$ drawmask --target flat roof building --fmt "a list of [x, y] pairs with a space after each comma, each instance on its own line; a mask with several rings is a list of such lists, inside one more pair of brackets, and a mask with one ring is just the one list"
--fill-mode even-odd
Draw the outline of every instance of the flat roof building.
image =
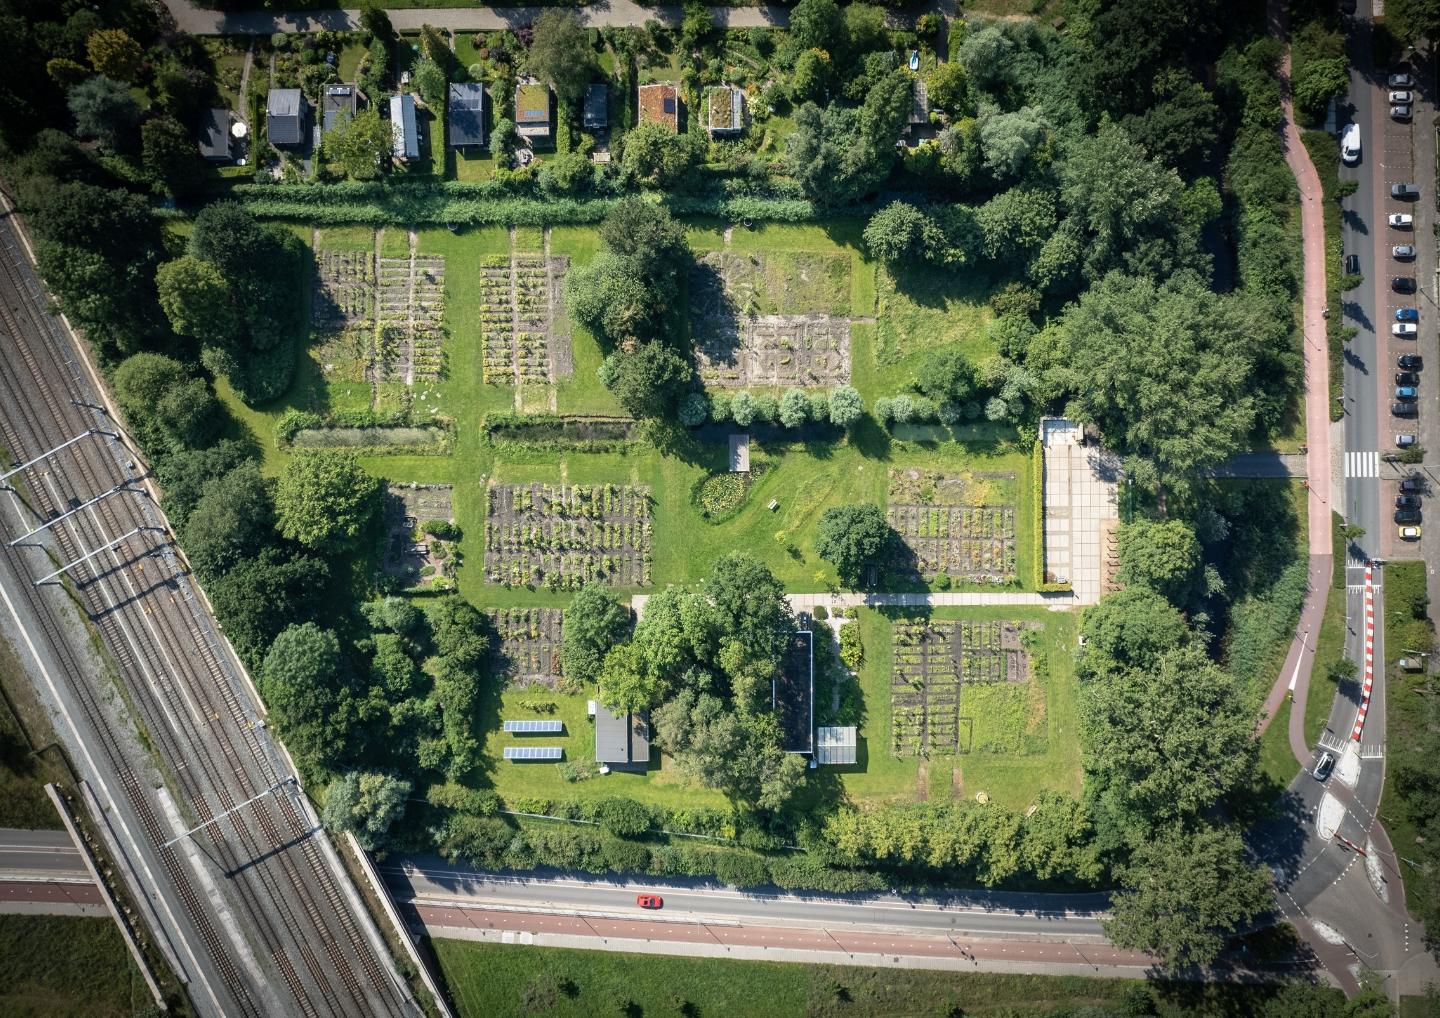
[[518, 135], [534, 143], [547, 143], [551, 136], [550, 91], [548, 85], [534, 80], [520, 83], [516, 88], [515, 111], [515, 122]]
[[658, 123], [668, 127], [672, 131], [678, 132], [679, 100], [676, 86], [667, 82], [640, 86], [638, 90], [639, 121]]
[[327, 132], [342, 123], [349, 121], [357, 111], [358, 105], [357, 90], [355, 86], [344, 83], [325, 85], [322, 100], [322, 133]]
[[232, 158], [230, 124], [230, 115], [228, 109], [212, 108], [202, 116], [199, 137], [199, 150], [202, 157], [208, 161], [227, 162]]
[[817, 729], [816, 762], [821, 765], [853, 765], [857, 763], [857, 726], [824, 726]]
[[419, 158], [419, 148], [417, 114], [414, 96], [409, 93], [393, 95], [390, 100], [390, 114], [393, 144], [392, 152], [395, 158], [405, 162]]
[[270, 89], [268, 94], [266, 116], [267, 137], [272, 145], [279, 146], [299, 145], [303, 143], [308, 119], [308, 103], [299, 89]]
[[595, 759], [599, 763], [615, 766], [642, 769], [648, 766], [650, 753], [649, 715], [646, 711], [618, 714], [611, 711], [601, 703], [597, 703], [595, 714]]
[[608, 125], [608, 85], [601, 83], [592, 83], [586, 87], [583, 106], [582, 124], [585, 129], [592, 130], [605, 129]]
[[707, 94], [707, 129], [711, 135], [723, 135], [738, 134], [743, 130], [744, 120], [744, 92], [735, 86], [721, 85], [710, 89]]
[[448, 146], [454, 148], [484, 147], [486, 143], [485, 122], [484, 118], [486, 97], [484, 87], [476, 83], [457, 83], [449, 84], [447, 114]]
[[[785, 752], [812, 754], [815, 748], [814, 705], [814, 675], [813, 632], [807, 629], [800, 629], [791, 636], [779, 671], [772, 681], [772, 705], [777, 715], [781, 731], [782, 748]], [[809, 625], [809, 615], [800, 615], [801, 625]]]

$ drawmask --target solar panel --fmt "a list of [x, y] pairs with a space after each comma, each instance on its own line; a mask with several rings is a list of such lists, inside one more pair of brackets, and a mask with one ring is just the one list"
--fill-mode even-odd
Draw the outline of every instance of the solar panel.
[[504, 752], [504, 758], [512, 762], [523, 761], [557, 761], [562, 759], [563, 753], [563, 747], [549, 747], [519, 746], [517, 747], [505, 747]]
[[508, 720], [503, 722], [503, 730], [508, 733], [525, 734], [541, 733], [556, 734], [563, 732], [564, 725], [562, 720]]

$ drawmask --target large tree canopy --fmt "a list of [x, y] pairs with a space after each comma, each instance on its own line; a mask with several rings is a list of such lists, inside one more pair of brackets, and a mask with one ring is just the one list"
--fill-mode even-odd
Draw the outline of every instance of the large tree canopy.
[[573, 13], [548, 8], [535, 20], [533, 40], [527, 55], [527, 65], [531, 74], [552, 86], [560, 99], [573, 104], [580, 100], [592, 76], [593, 54], [585, 29]]
[[893, 534], [883, 510], [872, 502], [831, 507], [822, 514], [817, 528], [815, 547], [817, 554], [835, 566], [842, 582], [851, 587], [858, 586], [862, 581], [867, 567], [879, 564], [891, 546]]
[[308, 450], [297, 454], [287, 465], [279, 480], [276, 492], [277, 525], [282, 534], [308, 547], [333, 551], [349, 549], [357, 544], [379, 507], [380, 483], [361, 466], [352, 452]]
[[630, 612], [607, 587], [591, 584], [582, 588], [567, 606], [564, 618], [562, 659], [564, 675], [569, 683], [590, 683], [597, 679], [606, 654], [622, 638], [629, 626]]

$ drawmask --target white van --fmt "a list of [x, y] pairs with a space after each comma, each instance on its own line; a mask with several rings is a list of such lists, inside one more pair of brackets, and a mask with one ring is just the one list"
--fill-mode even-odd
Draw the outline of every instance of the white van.
[[1361, 134], [1358, 124], [1352, 123], [1345, 127], [1341, 140], [1341, 148], [1342, 160], [1348, 165], [1355, 165], [1360, 161], [1361, 153]]

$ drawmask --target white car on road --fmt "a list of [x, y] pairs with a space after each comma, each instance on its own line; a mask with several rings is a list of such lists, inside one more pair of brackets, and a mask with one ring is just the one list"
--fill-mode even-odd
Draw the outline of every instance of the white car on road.
[[1341, 140], [1341, 148], [1342, 160], [1349, 165], [1356, 165], [1361, 159], [1361, 132], [1358, 124], [1350, 123], [1344, 130]]
[[1405, 213], [1391, 213], [1388, 217], [1389, 226], [1396, 228], [1411, 228], [1413, 225], [1413, 215]]

